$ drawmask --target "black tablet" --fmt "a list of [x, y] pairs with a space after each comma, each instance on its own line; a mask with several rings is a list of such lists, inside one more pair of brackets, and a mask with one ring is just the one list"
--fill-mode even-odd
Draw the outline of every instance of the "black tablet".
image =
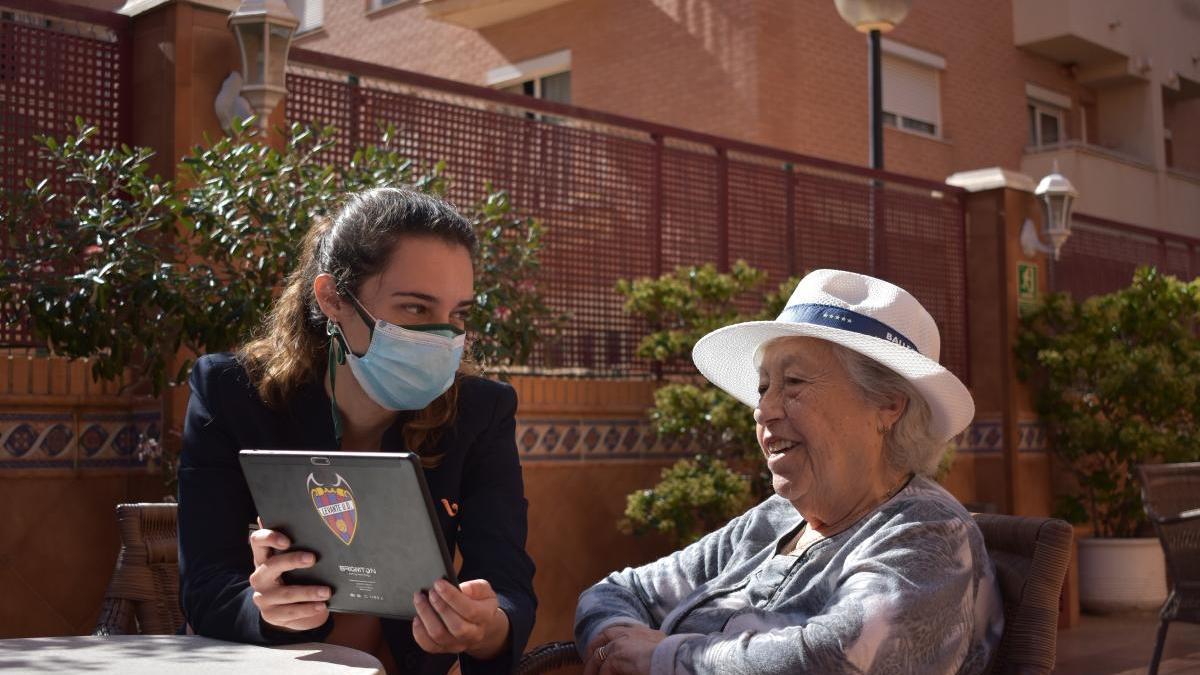
[[265, 527], [288, 535], [295, 550], [312, 551], [317, 559], [314, 567], [284, 573], [286, 583], [326, 585], [333, 590], [327, 606], [333, 611], [371, 614], [389, 618], [412, 619], [416, 614], [412, 599], [415, 592], [430, 589], [439, 577], [456, 582], [452, 564], [427, 487], [418, 456], [408, 453], [350, 452], [315, 453], [308, 451], [242, 450], [239, 458], [259, 515]]

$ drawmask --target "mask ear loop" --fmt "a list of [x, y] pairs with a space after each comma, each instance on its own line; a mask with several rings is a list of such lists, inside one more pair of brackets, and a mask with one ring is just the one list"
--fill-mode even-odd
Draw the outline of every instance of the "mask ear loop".
[[343, 435], [343, 426], [336, 400], [336, 376], [337, 366], [345, 364], [347, 347], [340, 327], [331, 320], [327, 322], [327, 334], [330, 338], [328, 361], [328, 371], [330, 382], [330, 389], [331, 409], [336, 443], [340, 448]]
[[377, 321], [362, 305], [353, 293], [346, 291], [346, 295], [350, 298], [354, 308], [359, 316], [367, 327], [369, 331], [369, 337], [373, 339], [375, 328]]

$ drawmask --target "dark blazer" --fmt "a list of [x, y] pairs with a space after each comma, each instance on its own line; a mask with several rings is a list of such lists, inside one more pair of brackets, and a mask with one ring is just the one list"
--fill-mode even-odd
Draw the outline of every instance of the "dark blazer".
[[[321, 628], [299, 633], [280, 631], [262, 622], [248, 579], [253, 567], [248, 534], [257, 512], [238, 461], [239, 449], [335, 450], [330, 402], [320, 376], [301, 388], [283, 411], [267, 408], [239, 362], [230, 353], [203, 356], [192, 371], [179, 474], [179, 554], [181, 581], [181, 604], [191, 628], [200, 635], [234, 641], [268, 644], [320, 641], [332, 630], [335, 614]], [[534, 622], [536, 604], [532, 584], [534, 565], [525, 551], [528, 512], [515, 440], [516, 394], [510, 386], [481, 378], [462, 378], [455, 424], [443, 433], [435, 450], [443, 454], [440, 466], [424, 471], [434, 503], [441, 508], [443, 499], [459, 508], [436, 509], [448, 547], [461, 553], [460, 580], [487, 579], [494, 589], [511, 625], [511, 652], [486, 662], [462, 656], [463, 673], [508, 673], [522, 654]], [[382, 630], [398, 667], [405, 672], [445, 673], [454, 656], [426, 654], [413, 640], [410, 621], [383, 619]], [[402, 413], [383, 437], [382, 450], [405, 451], [401, 431], [408, 414]]]

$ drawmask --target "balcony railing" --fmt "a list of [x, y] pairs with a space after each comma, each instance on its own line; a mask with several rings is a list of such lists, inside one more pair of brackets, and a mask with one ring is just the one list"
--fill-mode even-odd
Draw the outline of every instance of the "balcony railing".
[[1078, 211], [1115, 221], [1134, 224], [1142, 227], [1194, 236], [1200, 231], [1200, 178], [1180, 172], [1160, 170], [1140, 158], [1113, 150], [1074, 141], [1055, 146], [1028, 148], [1021, 164], [1021, 172], [1036, 179], [1051, 172], [1056, 164], [1060, 173], [1070, 179], [1080, 194], [1077, 204]]

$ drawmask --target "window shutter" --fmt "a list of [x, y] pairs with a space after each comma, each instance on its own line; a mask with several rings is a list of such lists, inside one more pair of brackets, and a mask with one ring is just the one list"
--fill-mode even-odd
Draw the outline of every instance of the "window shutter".
[[287, 6], [299, 21], [296, 34], [303, 33], [321, 27], [323, 20], [323, 0], [286, 0]]
[[935, 125], [939, 124], [939, 102], [938, 79], [936, 70], [907, 60], [886, 55], [882, 55], [883, 74], [883, 111]]

